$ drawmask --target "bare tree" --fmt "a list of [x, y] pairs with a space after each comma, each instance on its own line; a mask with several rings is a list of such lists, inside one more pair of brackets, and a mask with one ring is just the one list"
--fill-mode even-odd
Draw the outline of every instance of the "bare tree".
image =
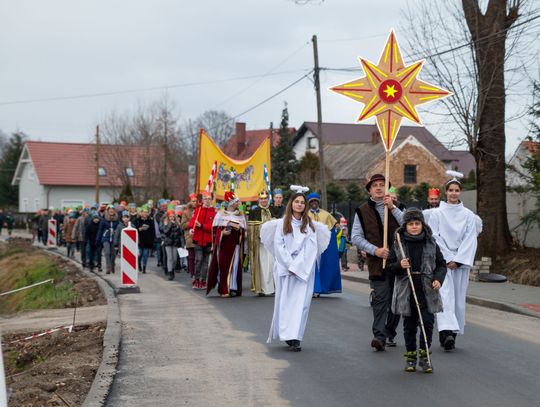
[[508, 119], [506, 109], [507, 87], [515, 84], [516, 77], [525, 74], [526, 61], [518, 58], [519, 42], [528, 38], [521, 35], [528, 21], [527, 15], [520, 18], [525, 8], [523, 0], [463, 0], [459, 3], [434, 1], [420, 2], [408, 11], [409, 30], [412, 34], [409, 44], [418, 57], [427, 57], [428, 61], [423, 71], [432, 81], [452, 91], [454, 96], [443, 100], [444, 112], [439, 109], [438, 113], [444, 116], [450, 116], [461, 132], [453, 142], [464, 139], [477, 163], [477, 212], [484, 222], [484, 232], [480, 237], [479, 253], [495, 259], [497, 254], [506, 251], [511, 243], [511, 236], [508, 225], [506, 205], [505, 164], [505, 124]]
[[217, 144], [221, 147], [230, 139], [234, 131], [234, 120], [224, 111], [208, 110], [194, 120], [194, 124], [197, 129], [204, 128]]
[[[169, 197], [171, 189], [171, 179], [175, 179], [177, 174], [186, 171], [186, 154], [183, 149], [183, 145], [178, 123], [179, 117], [174, 104], [167, 95], [147, 106], [139, 106], [135, 114], [120, 114], [113, 112], [102, 123], [103, 143], [114, 145], [102, 150], [103, 159], [110, 163], [111, 176], [121, 181], [122, 191], [132, 191], [137, 200], [145, 200], [151, 197]], [[132, 174], [128, 168], [143, 168], [143, 174]], [[133, 190], [134, 183], [143, 186], [142, 190]], [[122, 146], [132, 146], [131, 154], [126, 154], [126, 149]]]

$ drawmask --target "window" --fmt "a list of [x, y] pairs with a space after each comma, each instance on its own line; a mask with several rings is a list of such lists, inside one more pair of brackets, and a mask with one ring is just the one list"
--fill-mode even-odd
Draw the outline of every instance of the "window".
[[129, 177], [134, 177], [134, 172], [132, 167], [126, 167], [125, 172], [126, 170], [126, 175]]
[[404, 165], [404, 183], [407, 184], [416, 184], [417, 182], [416, 165]]
[[98, 171], [99, 176], [106, 176], [106, 171], [104, 167], [100, 167], [99, 166]]
[[316, 149], [317, 147], [316, 145], [317, 141], [316, 137], [308, 137], [307, 142], [307, 148], [310, 149]]

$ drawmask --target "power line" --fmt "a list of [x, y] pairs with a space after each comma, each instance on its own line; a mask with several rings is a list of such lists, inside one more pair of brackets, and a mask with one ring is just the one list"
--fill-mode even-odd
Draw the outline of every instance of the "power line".
[[[427, 59], [432, 58], [450, 53], [469, 46], [489, 39], [495, 36], [498, 36], [508, 31], [526, 24], [540, 18], [540, 13], [528, 19], [504, 29], [491, 34], [487, 35], [476, 40], [472, 40], [467, 42], [450, 48], [442, 51], [436, 52], [427, 56], [423, 56], [423, 59]], [[334, 71], [357, 71], [359, 67], [351, 67], [347, 68], [320, 68], [321, 70]], [[413, 58], [409, 57], [411, 59], [415, 59], [419, 57], [416, 57]], [[536, 28], [537, 26], [532, 27]]]
[[133, 89], [117, 91], [95, 93], [66, 96], [43, 98], [13, 101], [0, 102], [0, 106], [5, 105], [10, 105], [34, 103], [40, 102], [57, 101], [90, 98], [135, 93], [150, 91], [163, 90], [174, 88], [178, 88], [196, 86], [202, 86], [211, 84], [229, 82], [250, 79], [270, 76], [274, 76], [292, 73], [296, 73], [303, 70], [298, 69], [296, 70], [283, 71], [272, 73], [268, 73], [261, 75], [253, 75], [206, 81], [200, 81], [180, 84], [166, 85], [154, 87]]

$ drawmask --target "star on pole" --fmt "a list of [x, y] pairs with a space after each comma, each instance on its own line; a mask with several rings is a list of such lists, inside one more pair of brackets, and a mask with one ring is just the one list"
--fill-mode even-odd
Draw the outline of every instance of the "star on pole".
[[416, 106], [452, 95], [452, 93], [417, 78], [424, 63], [424, 59], [405, 66], [398, 43], [392, 29], [377, 65], [363, 58], [359, 58], [360, 62], [365, 73], [363, 77], [329, 88], [331, 90], [363, 104], [364, 107], [356, 122], [360, 122], [375, 116], [378, 128], [384, 143], [386, 151], [390, 151], [397, 135], [404, 117], [415, 123], [422, 125]]

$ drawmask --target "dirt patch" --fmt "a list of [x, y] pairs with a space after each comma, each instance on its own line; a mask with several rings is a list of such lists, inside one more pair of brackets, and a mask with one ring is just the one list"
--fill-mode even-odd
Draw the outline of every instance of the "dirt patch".
[[59, 308], [70, 308], [76, 305], [80, 307], [98, 305], [103, 305], [107, 302], [95, 280], [82, 274], [75, 264], [67, 260], [51, 254], [32, 246], [29, 239], [13, 238], [0, 245], [0, 292], [4, 292], [39, 281], [54, 278], [54, 285], [47, 284], [5, 296], [0, 298], [0, 314], [9, 315], [23, 310], [34, 309]]
[[500, 269], [495, 272], [505, 275], [513, 283], [535, 286], [540, 286], [540, 250], [532, 248], [512, 248], [507, 254], [498, 258]]
[[104, 323], [99, 323], [75, 327], [74, 332], [61, 331], [45, 336], [26, 341], [14, 342], [27, 335], [3, 335], [3, 350], [6, 373], [6, 384], [10, 395], [8, 406], [26, 407], [35, 406], [81, 406], [91, 386], [98, 368], [101, 362], [103, 345]]

